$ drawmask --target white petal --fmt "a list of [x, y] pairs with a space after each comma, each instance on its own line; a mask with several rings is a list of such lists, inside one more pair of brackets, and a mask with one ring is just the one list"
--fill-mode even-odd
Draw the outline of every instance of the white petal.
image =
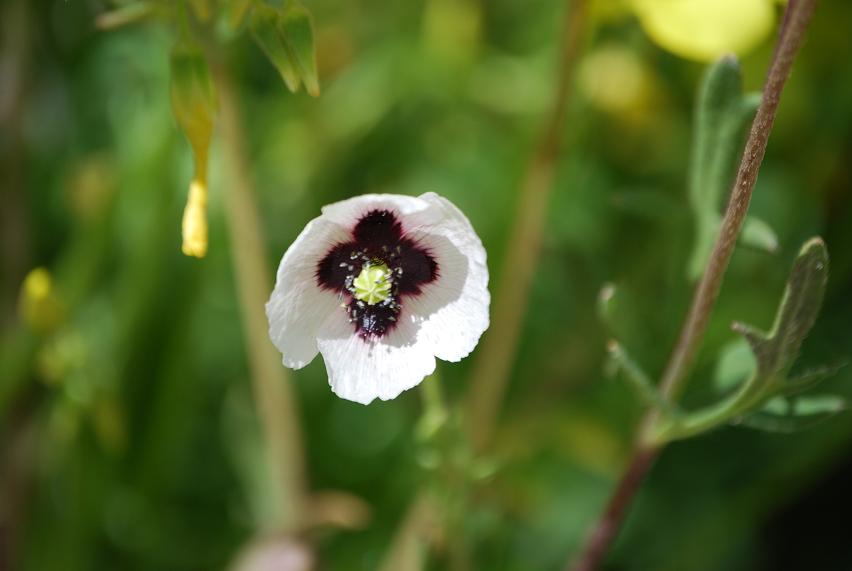
[[388, 210], [397, 213], [403, 221], [406, 216], [429, 210], [430, 204], [418, 197], [388, 194], [367, 194], [327, 205], [322, 208], [323, 217], [346, 228], [351, 229], [363, 215], [373, 210]]
[[315, 275], [317, 264], [333, 245], [349, 239], [347, 231], [339, 225], [319, 217], [309, 223], [285, 253], [279, 266], [275, 287], [266, 306], [270, 337], [283, 356], [283, 362], [286, 366], [297, 369], [309, 364], [318, 352], [316, 338], [321, 325], [340, 303], [336, 294], [318, 287]]
[[465, 215], [449, 201], [434, 193], [427, 193], [419, 197], [431, 205], [429, 212], [412, 216], [405, 226], [413, 225], [407, 232], [430, 250], [438, 263], [439, 277], [434, 282], [421, 286], [422, 294], [403, 299], [403, 306], [419, 327], [418, 341], [429, 344], [438, 358], [448, 361], [459, 361], [473, 350], [482, 334], [489, 326], [490, 295], [487, 287], [489, 278], [485, 251], [480, 240]]
[[400, 393], [417, 385], [435, 369], [435, 360], [430, 346], [422, 344], [417, 337], [417, 326], [410, 320], [401, 320], [394, 329], [379, 339], [372, 341], [366, 341], [356, 334], [344, 309], [330, 315], [319, 332], [318, 345], [325, 362], [329, 380], [333, 392], [342, 398], [368, 405], [375, 398], [387, 400], [397, 397]]

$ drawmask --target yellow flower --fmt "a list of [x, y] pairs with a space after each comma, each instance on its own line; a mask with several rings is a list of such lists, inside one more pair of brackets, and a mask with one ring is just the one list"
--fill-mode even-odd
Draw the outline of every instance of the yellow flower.
[[191, 181], [187, 203], [184, 211], [182, 223], [182, 233], [183, 237], [182, 250], [185, 255], [201, 258], [206, 255], [208, 244], [207, 199], [207, 188], [205, 183], [198, 179]]
[[770, 34], [774, 26], [776, 0], [632, 0], [634, 10], [646, 32], [655, 43], [674, 54], [694, 60], [710, 62], [727, 53], [744, 54], [752, 50]]

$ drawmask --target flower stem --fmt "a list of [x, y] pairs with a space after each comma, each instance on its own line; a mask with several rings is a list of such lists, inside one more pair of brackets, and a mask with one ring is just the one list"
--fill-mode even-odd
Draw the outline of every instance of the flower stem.
[[[781, 94], [815, 8], [816, 0], [790, 0], [788, 4], [764, 87], [761, 103], [754, 120], [717, 239], [701, 280], [696, 288], [691, 306], [677, 343], [661, 380], [661, 392], [669, 400], [675, 400], [682, 390], [703, 338], [739, 233], [745, 218], [779, 105]], [[592, 571], [597, 569], [616, 536], [629, 506], [654, 460], [663, 447], [648, 443], [645, 436], [652, 430], [658, 420], [658, 413], [652, 409], [642, 421], [634, 454], [613, 493], [604, 512], [589, 536], [573, 569], [577, 571]]]
[[254, 199], [249, 167], [244, 148], [244, 136], [232, 80], [227, 68], [215, 53], [209, 58], [219, 99], [222, 142], [230, 172], [230, 183], [226, 194], [226, 218], [231, 237], [231, 252], [243, 321], [243, 326], [252, 378], [255, 403], [262, 425], [277, 500], [281, 502], [275, 531], [290, 532], [297, 530], [302, 522], [306, 489], [304, 463], [297, 409], [288, 374], [281, 364], [278, 353], [268, 338], [264, 305], [268, 296], [271, 281], [267, 268], [267, 259], [257, 208]]
[[518, 210], [499, 281], [494, 303], [492, 324], [483, 341], [473, 373], [467, 403], [467, 417], [468, 431], [475, 451], [482, 452], [489, 444], [516, 352], [530, 288], [538, 261], [538, 256], [547, 207], [553, 183], [556, 163], [561, 146], [565, 118], [570, 99], [572, 80], [583, 39], [588, 0], [569, 0], [566, 9], [561, 40], [560, 61], [552, 109], [535, 147], [520, 189]]

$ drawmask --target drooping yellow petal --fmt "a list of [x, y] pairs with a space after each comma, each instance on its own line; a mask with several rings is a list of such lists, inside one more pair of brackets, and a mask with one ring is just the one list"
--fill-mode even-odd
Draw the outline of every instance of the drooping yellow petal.
[[206, 255], [208, 243], [207, 198], [207, 190], [206, 183], [195, 178], [190, 185], [189, 194], [182, 221], [182, 250], [185, 255], [201, 258]]
[[752, 50], [770, 35], [774, 25], [776, 0], [632, 0], [634, 9], [643, 27], [652, 40], [662, 48], [682, 57], [700, 61], [710, 62], [727, 53], [742, 55]]

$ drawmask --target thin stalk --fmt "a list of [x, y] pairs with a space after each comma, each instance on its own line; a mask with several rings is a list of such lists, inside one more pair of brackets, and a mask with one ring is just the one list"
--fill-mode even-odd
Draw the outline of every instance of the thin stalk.
[[[695, 291], [691, 306], [677, 343], [661, 380], [661, 391], [670, 401], [675, 400], [684, 387], [690, 370], [702, 341], [739, 233], [744, 221], [777, 112], [782, 92], [814, 11], [816, 0], [790, 0], [788, 4], [764, 87], [761, 103], [755, 116], [719, 233], [703, 276]], [[662, 447], [648, 443], [647, 436], [656, 424], [658, 416], [653, 409], [643, 418], [635, 451], [611, 497], [604, 512], [589, 536], [573, 569], [577, 571], [592, 571], [597, 569], [620, 529], [627, 511], [646, 474]]]
[[572, 82], [583, 40], [588, 0], [569, 0], [565, 10], [557, 82], [552, 107], [535, 147], [520, 188], [518, 209], [494, 300], [491, 326], [482, 343], [472, 376], [467, 402], [467, 416], [468, 432], [475, 451], [482, 452], [490, 441], [515, 357], [532, 281], [538, 262], [541, 239], [558, 156], [560, 152], [565, 118], [570, 101]]
[[226, 65], [213, 54], [210, 60], [219, 99], [221, 136], [225, 156], [229, 165], [230, 182], [225, 193], [226, 219], [231, 239], [231, 253], [243, 322], [243, 328], [253, 384], [254, 400], [261, 421], [277, 496], [281, 503], [276, 531], [291, 532], [299, 528], [303, 520], [306, 489], [301, 433], [290, 377], [281, 364], [280, 356], [269, 340], [264, 306], [271, 288], [271, 281], [267, 266], [267, 257], [244, 146], [244, 135], [233, 83]]

